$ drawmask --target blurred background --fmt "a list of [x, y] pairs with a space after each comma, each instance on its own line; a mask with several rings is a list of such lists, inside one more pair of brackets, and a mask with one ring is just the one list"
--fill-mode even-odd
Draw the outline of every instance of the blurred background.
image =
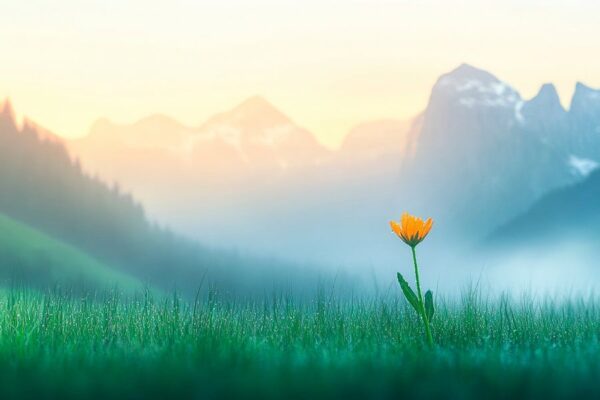
[[301, 292], [319, 286], [385, 291], [395, 283], [395, 270], [410, 271], [408, 248], [391, 233], [388, 222], [406, 211], [436, 220], [431, 235], [418, 247], [424, 278], [448, 294], [470, 282], [499, 290], [526, 290], [564, 293], [593, 291], [599, 278], [600, 200], [600, 29], [597, 23], [599, 2], [575, 0], [566, 8], [560, 1], [306, 1], [301, 3], [289, 1], [35, 1], [0, 5], [0, 95], [7, 99], [0, 106], [0, 269], [4, 282], [50, 285], [154, 287], [190, 293], [212, 284], [233, 295], [264, 293], [265, 289]]

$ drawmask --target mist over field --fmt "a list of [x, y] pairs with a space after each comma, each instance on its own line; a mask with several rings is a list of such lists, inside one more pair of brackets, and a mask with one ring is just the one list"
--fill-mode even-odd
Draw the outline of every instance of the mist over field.
[[[592, 244], [599, 236], [598, 214], [600, 142], [600, 92], [578, 82], [568, 110], [564, 109], [552, 84], [544, 84], [534, 98], [524, 100], [514, 88], [485, 71], [464, 63], [435, 81], [426, 110], [406, 122], [392, 119], [362, 123], [349, 132], [339, 149], [331, 150], [319, 143], [315, 136], [262, 97], [253, 96], [231, 110], [219, 113], [198, 127], [187, 127], [166, 116], [154, 115], [127, 126], [115, 124], [103, 118], [94, 124], [88, 136], [68, 141], [26, 120], [20, 127], [7, 100], [2, 109], [2, 213], [80, 249], [112, 268], [149, 281], [162, 281], [164, 287], [184, 284], [190, 291], [207, 271], [229, 277], [232, 287], [244, 283], [247, 275], [257, 282], [298, 286], [300, 282], [285, 281], [285, 276], [298, 274], [332, 282], [339, 275], [376, 291], [394, 282], [388, 278], [408, 266], [401, 262], [407, 254], [387, 224], [405, 211], [435, 219], [434, 228], [423, 248], [424, 275], [444, 291], [481, 281], [495, 287], [563, 292], [594, 289], [596, 249]], [[209, 265], [216, 256], [221, 266]]]
[[407, 254], [387, 224], [406, 210], [435, 219], [433, 232], [423, 247], [424, 276], [442, 290], [452, 292], [474, 282], [488, 282], [498, 290], [568, 291], [593, 289], [596, 277], [594, 240], [598, 238], [598, 161], [600, 157], [600, 137], [593, 129], [600, 124], [600, 92], [578, 83], [569, 110], [564, 110], [552, 85], [544, 85], [536, 97], [524, 101], [515, 89], [485, 71], [464, 64], [439, 78], [433, 87], [427, 109], [409, 121], [383, 120], [361, 124], [351, 131], [339, 149], [328, 150], [311, 134], [262, 97], [253, 97], [228, 112], [218, 114], [200, 127], [184, 127], [168, 117], [155, 115], [130, 125], [116, 125], [105, 119], [96, 123], [87, 137], [67, 141], [28, 121], [20, 128], [8, 100], [2, 110], [3, 213], [83, 250], [105, 264], [143, 280], [162, 281], [164, 288], [183, 284], [191, 290], [207, 272], [223, 276], [230, 287], [246, 286], [248, 275], [260, 286], [302, 286], [293, 276], [313, 276], [309, 281], [333, 282], [338, 275], [355, 282], [364, 290], [379, 290], [394, 283], [388, 277], [408, 266], [401, 261]]
[[[130, 124], [116, 124], [105, 118], [94, 123], [88, 135], [75, 140], [56, 139], [81, 166], [82, 171], [119, 184], [120, 190], [131, 193], [145, 208], [147, 219], [207, 246], [304, 266], [325, 276], [348, 274], [361, 281], [370, 280], [374, 288], [391, 283], [389, 278], [401, 265], [404, 250], [388, 227], [388, 220], [397, 219], [405, 210], [435, 219], [435, 227], [423, 250], [425, 273], [443, 287], [454, 288], [488, 276], [492, 282], [503, 262], [519, 271], [518, 287], [566, 290], [558, 276], [566, 278], [576, 270], [594, 269], [593, 246], [580, 245], [587, 250], [566, 257], [581, 238], [592, 243], [599, 233], [596, 222], [598, 213], [593, 194], [581, 196], [576, 192], [597, 188], [597, 169], [600, 158], [600, 92], [578, 82], [567, 111], [552, 84], [544, 84], [533, 98], [525, 99], [508, 83], [479, 68], [464, 63], [433, 82], [426, 109], [409, 120], [385, 119], [363, 122], [349, 132], [338, 149], [329, 149], [318, 141], [317, 137], [262, 96], [251, 97], [229, 110], [217, 113], [198, 126], [186, 126], [167, 116], [156, 114]], [[553, 221], [566, 212], [574, 212], [562, 228], [575, 232], [575, 236], [552, 235], [546, 242], [539, 241]], [[553, 209], [546, 199], [572, 185], [574, 194]], [[535, 216], [520, 225], [519, 218], [530, 210]], [[589, 280], [573, 280], [572, 285], [593, 285]], [[546, 259], [534, 254], [557, 254]], [[583, 232], [584, 220], [590, 230]], [[502, 283], [509, 291], [514, 285]], [[547, 272], [533, 274], [534, 269]]]

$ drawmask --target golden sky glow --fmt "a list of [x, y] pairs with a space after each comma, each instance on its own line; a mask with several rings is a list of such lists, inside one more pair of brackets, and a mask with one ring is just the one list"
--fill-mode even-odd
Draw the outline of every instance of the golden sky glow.
[[199, 125], [207, 116], [231, 108], [251, 95], [261, 94], [300, 124], [314, 132], [323, 143], [335, 147], [353, 125], [372, 118], [409, 118], [425, 107], [431, 87], [439, 75], [465, 62], [487, 70], [510, 83], [526, 97], [532, 97], [543, 82], [554, 81], [566, 107], [577, 79], [595, 87], [600, 87], [600, 1], [425, 1], [305, 1], [206, 1], [176, 0], [162, 1], [0, 0], [0, 96], [11, 98], [16, 109], [59, 134], [71, 137], [85, 135], [93, 121], [102, 115], [118, 122], [130, 122], [154, 112], [165, 113], [189, 125]]

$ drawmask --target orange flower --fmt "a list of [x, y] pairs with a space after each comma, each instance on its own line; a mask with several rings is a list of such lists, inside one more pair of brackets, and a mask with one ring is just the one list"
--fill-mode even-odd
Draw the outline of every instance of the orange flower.
[[394, 221], [390, 221], [391, 228], [405, 243], [414, 248], [418, 244], [425, 238], [431, 229], [434, 221], [429, 217], [425, 222], [420, 218], [411, 215], [406, 212], [402, 214], [400, 223]]

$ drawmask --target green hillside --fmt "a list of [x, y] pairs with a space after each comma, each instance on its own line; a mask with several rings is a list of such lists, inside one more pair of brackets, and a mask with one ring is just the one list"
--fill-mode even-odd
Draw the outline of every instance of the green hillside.
[[600, 236], [600, 187], [600, 169], [591, 173], [588, 178], [577, 184], [554, 190], [548, 193], [532, 205], [530, 209], [518, 216], [501, 227], [488, 238], [486, 245], [514, 246], [519, 245], [531, 246], [533, 244], [547, 245], [551, 243], [556, 244], [566, 240], [585, 239], [595, 244]]
[[83, 252], [69, 245], [54, 239], [21, 223], [0, 214], [0, 275], [3, 284], [14, 282], [25, 282], [43, 287], [57, 284], [63, 286], [73, 286], [91, 288], [114, 286], [127, 290], [138, 288], [142, 286], [140, 282], [114, 270]]

